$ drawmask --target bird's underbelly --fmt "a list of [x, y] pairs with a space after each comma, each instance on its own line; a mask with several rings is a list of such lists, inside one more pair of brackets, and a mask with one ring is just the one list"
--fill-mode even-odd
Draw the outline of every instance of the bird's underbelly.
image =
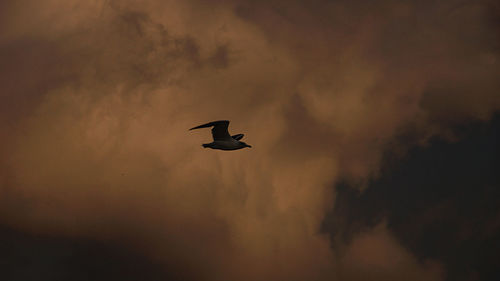
[[227, 150], [234, 150], [243, 148], [240, 144], [239, 142], [231, 141], [214, 141], [212, 147], [212, 148], [216, 149]]

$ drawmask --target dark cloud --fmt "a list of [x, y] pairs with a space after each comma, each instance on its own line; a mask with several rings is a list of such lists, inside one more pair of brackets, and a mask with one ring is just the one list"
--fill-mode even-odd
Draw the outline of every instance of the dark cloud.
[[462, 140], [450, 143], [435, 139], [426, 148], [413, 148], [404, 159], [390, 157], [388, 153], [385, 171], [379, 179], [372, 182], [364, 193], [360, 193], [344, 184], [338, 187], [337, 204], [325, 219], [323, 228], [330, 233], [335, 246], [354, 240], [358, 234], [366, 231], [385, 221], [387, 226], [399, 241], [421, 260], [432, 258], [443, 262], [447, 273], [447, 280], [496, 280], [498, 276], [496, 266], [499, 256], [495, 250], [498, 246], [500, 231], [498, 220], [500, 212], [499, 191], [500, 182], [496, 171], [499, 167], [497, 143], [500, 126], [500, 119], [498, 113], [491, 122], [485, 124], [476, 122], [454, 128], [454, 133], [460, 136]]
[[128, 280], [145, 280], [149, 281], [158, 280], [189, 280], [187, 276], [176, 276], [170, 273], [163, 263], [158, 263], [143, 255], [125, 247], [83, 238], [72, 238], [57, 236], [37, 235], [3, 227], [0, 227], [0, 237], [2, 241], [0, 260], [0, 268], [2, 272], [2, 278], [13, 281], [22, 280]]

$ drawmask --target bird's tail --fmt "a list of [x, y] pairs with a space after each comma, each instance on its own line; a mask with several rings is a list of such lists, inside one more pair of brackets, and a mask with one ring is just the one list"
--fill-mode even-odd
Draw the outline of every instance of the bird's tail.
[[208, 142], [207, 144], [203, 144], [201, 145], [205, 148], [209, 147], [209, 146]]

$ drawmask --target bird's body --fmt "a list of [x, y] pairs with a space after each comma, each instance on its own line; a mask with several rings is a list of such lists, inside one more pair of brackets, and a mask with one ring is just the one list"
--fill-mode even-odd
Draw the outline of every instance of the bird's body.
[[240, 141], [233, 139], [229, 140], [220, 140], [214, 141], [211, 143], [203, 144], [202, 146], [206, 148], [218, 149], [223, 150], [235, 150], [247, 147], [242, 145], [242, 141], [241, 143]]
[[212, 130], [213, 142], [201, 145], [205, 148], [209, 148], [223, 150], [236, 150], [251, 146], [239, 140], [245, 135], [239, 134], [231, 136], [228, 131], [229, 120], [221, 120], [207, 123], [190, 129], [190, 130], [202, 128], [213, 127]]

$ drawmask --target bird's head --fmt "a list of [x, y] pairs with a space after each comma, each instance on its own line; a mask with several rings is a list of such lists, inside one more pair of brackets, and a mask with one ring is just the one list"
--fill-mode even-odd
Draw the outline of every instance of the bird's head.
[[246, 144], [248, 143], [243, 142], [239, 142], [244, 146], [242, 147], [247, 147], [251, 148], [253, 146]]

